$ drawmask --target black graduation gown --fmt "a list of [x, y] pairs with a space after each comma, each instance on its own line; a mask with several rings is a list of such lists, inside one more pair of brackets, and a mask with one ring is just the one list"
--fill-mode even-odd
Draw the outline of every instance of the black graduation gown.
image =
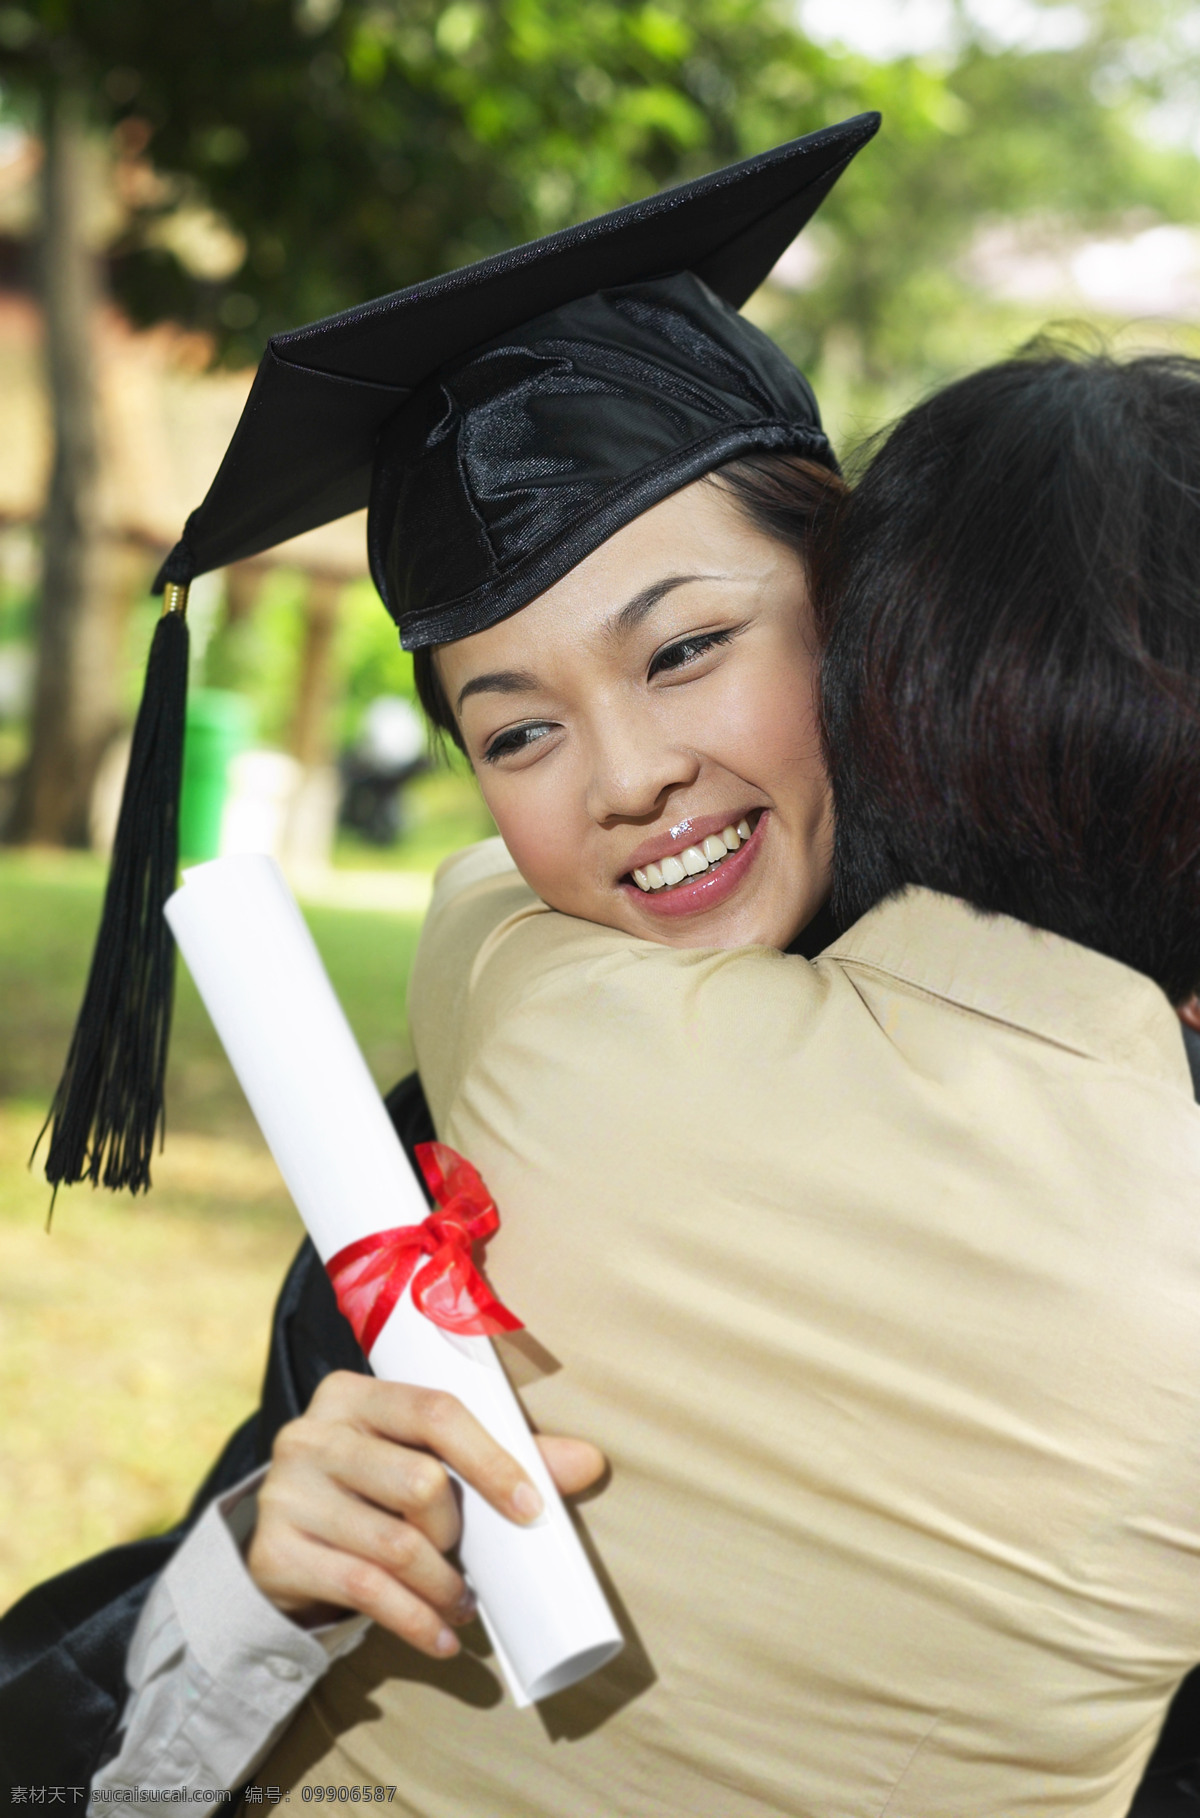
[[[278, 1429], [302, 1413], [320, 1381], [336, 1368], [368, 1372], [368, 1363], [342, 1314], [311, 1242], [304, 1240], [289, 1270], [274, 1312], [261, 1407], [232, 1435], [179, 1525], [165, 1534], [125, 1544], [85, 1561], [30, 1591], [0, 1620], [0, 1810], [13, 1786], [85, 1786], [114, 1752], [125, 1695], [124, 1662], [136, 1622], [155, 1579], [209, 1502], [268, 1460]], [[415, 1144], [435, 1137], [419, 1080], [414, 1073], [393, 1089], [385, 1102], [411, 1160]]]
[[[288, 1273], [274, 1313], [262, 1406], [231, 1438], [178, 1527], [163, 1535], [123, 1545], [86, 1561], [28, 1592], [0, 1621], [0, 1802], [13, 1786], [88, 1786], [94, 1773], [114, 1753], [125, 1693], [124, 1662], [135, 1623], [156, 1577], [210, 1500], [266, 1461], [279, 1428], [302, 1412], [319, 1382], [333, 1369], [369, 1370], [366, 1360], [340, 1311], [312, 1245], [304, 1241]], [[1129, 1818], [1200, 1818], [1200, 1667], [1180, 1687]], [[418, 1078], [412, 1074], [389, 1093], [386, 1104], [410, 1158], [415, 1144], [435, 1134]], [[1200, 1100], [1200, 1038], [1185, 1032], [1196, 1091]]]

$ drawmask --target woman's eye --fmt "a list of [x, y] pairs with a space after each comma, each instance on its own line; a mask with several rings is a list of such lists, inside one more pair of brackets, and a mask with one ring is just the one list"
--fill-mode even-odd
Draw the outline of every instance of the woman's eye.
[[668, 646], [658, 652], [652, 660], [648, 672], [648, 679], [653, 678], [656, 674], [680, 669], [696, 661], [714, 647], [728, 643], [734, 634], [731, 628], [716, 632], [692, 635]]
[[533, 723], [507, 729], [494, 737], [487, 745], [482, 754], [484, 761], [493, 763], [505, 757], [524, 751], [555, 730], [553, 725], [545, 723]]

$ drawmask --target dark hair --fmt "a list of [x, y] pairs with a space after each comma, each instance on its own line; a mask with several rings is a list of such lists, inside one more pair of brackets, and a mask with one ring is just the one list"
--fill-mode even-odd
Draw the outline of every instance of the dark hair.
[[[727, 491], [748, 519], [767, 534], [795, 549], [806, 562], [814, 533], [846, 491], [837, 469], [795, 455], [766, 452], [745, 456], [717, 468], [704, 477]], [[460, 729], [436, 670], [433, 646], [413, 651], [414, 679], [418, 697], [431, 724], [464, 750]]]
[[950, 386], [905, 415], [873, 457], [822, 550], [816, 608], [825, 641], [821, 704], [836, 805], [835, 913], [844, 924], [909, 883], [960, 896], [983, 911], [1004, 913], [1105, 953], [1154, 979], [1177, 1004], [1200, 986], [1200, 362], [1158, 355], [1123, 362], [1043, 344]]

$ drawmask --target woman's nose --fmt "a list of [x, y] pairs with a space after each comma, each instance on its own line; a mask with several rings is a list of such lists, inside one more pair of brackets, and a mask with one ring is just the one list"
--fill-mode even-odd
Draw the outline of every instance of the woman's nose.
[[626, 720], [620, 725], [608, 725], [595, 741], [588, 790], [587, 808], [592, 819], [600, 824], [617, 820], [650, 818], [673, 790], [693, 783], [700, 768], [699, 754], [656, 737], [652, 727], [631, 724]]

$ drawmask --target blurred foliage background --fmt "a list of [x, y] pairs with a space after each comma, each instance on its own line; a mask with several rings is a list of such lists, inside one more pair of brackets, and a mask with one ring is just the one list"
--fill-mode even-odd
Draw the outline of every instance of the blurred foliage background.
[[[186, 980], [169, 1085], [172, 1136], [149, 1207], [107, 1206], [80, 1192], [60, 1196], [51, 1243], [42, 1234], [46, 1194], [23, 1169], [68, 1036], [102, 884], [95, 798], [131, 718], [155, 607], [147, 596], [152, 572], [207, 482], [268, 335], [568, 224], [867, 108], [882, 111], [883, 128], [749, 307], [812, 377], [837, 446], [850, 448], [924, 390], [1014, 347], [1043, 327], [1200, 352], [1200, 5], [1182, 0], [193, 0], [19, 0], [0, 9], [0, 829], [0, 1104], [0, 1601], [82, 1552], [171, 1520], [227, 1428], [252, 1404], [271, 1291], [297, 1233], [294, 1218]], [[297, 779], [333, 774], [379, 696], [411, 697], [411, 671], [352, 547], [351, 557], [289, 552], [194, 593], [194, 682], [247, 698], [257, 744], [288, 756]], [[310, 890], [313, 926], [381, 1086], [404, 1070], [403, 987], [428, 874], [440, 853], [487, 830], [469, 780], [453, 766], [429, 770], [412, 786], [406, 836], [385, 848], [343, 831], [333, 854], [339, 891]], [[121, 411], [142, 386], [170, 425], [119, 498], [110, 477], [144, 436]], [[158, 468], [185, 443], [201, 450], [181, 504], [149, 509]], [[382, 896], [367, 872], [394, 874]]]
[[[38, 640], [24, 714], [9, 712], [7, 838], [82, 844], [92, 783], [128, 701], [103, 687], [125, 658], [130, 636], [99, 548], [113, 528], [143, 545], [142, 588], [174, 532], [127, 504], [103, 521], [104, 442], [96, 427], [97, 354], [84, 303], [144, 330], [169, 326], [193, 363], [235, 375], [256, 363], [268, 335], [517, 243], [864, 109], [880, 109], [884, 126], [750, 307], [813, 378], [837, 443], [847, 448], [918, 393], [1064, 317], [1190, 347], [1200, 299], [1197, 103], [1200, 81], [1200, 12], [1192, 0], [197, 0], [176, 9], [138, 0], [29, 0], [0, 6], [0, 129], [43, 150], [33, 215], [0, 242], [0, 281], [41, 301], [53, 438], [40, 551], [21, 590], [0, 601], [0, 638]], [[311, 763], [351, 738], [370, 686], [404, 694], [407, 673], [359, 592], [339, 611], [361, 628], [322, 644], [318, 737], [295, 709], [306, 664], [300, 595], [274, 586], [252, 615], [233, 600], [211, 646], [212, 673], [256, 694], [260, 735]], [[86, 688], [62, 658], [92, 639]]]
[[50, 87], [66, 85], [122, 166], [123, 213], [105, 250], [112, 291], [138, 322], [172, 319], [205, 329], [223, 361], [256, 361], [268, 335], [580, 219], [868, 107], [883, 111], [884, 133], [821, 212], [815, 266], [780, 318], [818, 383], [833, 344], [867, 411], [897, 386], [928, 383], [991, 351], [1009, 326], [968, 256], [989, 226], [1022, 221], [1067, 239], [1196, 216], [1197, 9], [1187, 0], [815, 0], [453, 0], [196, 0], [186, 8], [155, 8], [139, 0], [42, 0], [0, 9], [0, 72], [11, 117], [36, 125]]

